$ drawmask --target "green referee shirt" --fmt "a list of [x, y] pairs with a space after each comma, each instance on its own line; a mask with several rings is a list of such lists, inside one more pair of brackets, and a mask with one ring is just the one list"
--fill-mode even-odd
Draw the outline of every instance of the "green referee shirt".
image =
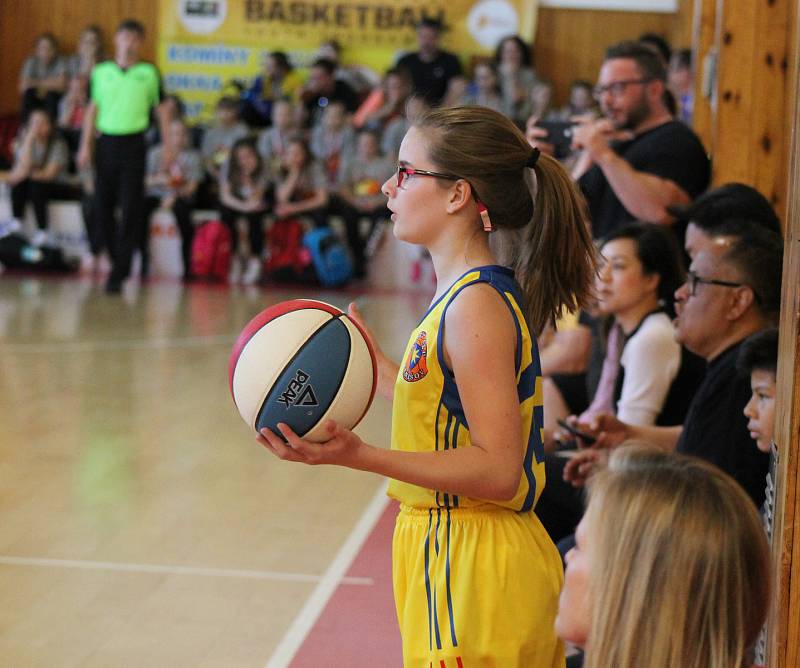
[[124, 135], [142, 132], [149, 126], [151, 108], [160, 102], [160, 79], [156, 66], [145, 62], [139, 62], [124, 70], [112, 59], [99, 64], [94, 67], [91, 74], [91, 99], [97, 107], [96, 127], [101, 133], [111, 135]]

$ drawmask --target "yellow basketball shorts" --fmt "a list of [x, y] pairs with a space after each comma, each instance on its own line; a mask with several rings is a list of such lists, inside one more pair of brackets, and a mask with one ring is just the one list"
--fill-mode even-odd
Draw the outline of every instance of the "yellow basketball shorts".
[[555, 634], [554, 625], [564, 571], [558, 552], [534, 512], [520, 513], [494, 506], [462, 509], [431, 508], [419, 509], [401, 506], [393, 537], [393, 579], [396, 607], [402, 636], [404, 668], [564, 668], [564, 647]]

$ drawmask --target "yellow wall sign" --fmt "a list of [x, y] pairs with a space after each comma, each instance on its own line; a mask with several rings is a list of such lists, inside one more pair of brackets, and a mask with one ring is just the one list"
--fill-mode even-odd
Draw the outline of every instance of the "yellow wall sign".
[[489, 55], [504, 36], [517, 33], [530, 43], [535, 31], [537, 0], [160, 0], [158, 61], [166, 91], [180, 95], [185, 100], [190, 119], [204, 120], [212, 116], [214, 103], [222, 94], [231, 94], [233, 81], [250, 82], [260, 72], [263, 55], [276, 50], [284, 51], [298, 68], [307, 68], [321, 42], [335, 38], [343, 47], [342, 62], [363, 64], [382, 74], [401, 55], [416, 48], [415, 24], [425, 17], [439, 19], [448, 27], [441, 40], [445, 49], [455, 52], [466, 67], [474, 56]]

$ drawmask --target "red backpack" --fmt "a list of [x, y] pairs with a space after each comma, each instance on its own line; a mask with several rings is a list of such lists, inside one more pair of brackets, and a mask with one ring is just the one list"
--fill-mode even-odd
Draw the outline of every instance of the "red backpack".
[[231, 256], [231, 235], [227, 226], [220, 221], [213, 220], [203, 224], [195, 233], [192, 245], [192, 273], [197, 277], [205, 277], [225, 281], [230, 270]]
[[310, 251], [303, 245], [304, 230], [300, 221], [293, 219], [275, 220], [267, 233], [266, 239], [268, 254], [266, 265], [266, 270], [269, 277], [275, 280], [296, 281], [314, 283], [315, 277]]

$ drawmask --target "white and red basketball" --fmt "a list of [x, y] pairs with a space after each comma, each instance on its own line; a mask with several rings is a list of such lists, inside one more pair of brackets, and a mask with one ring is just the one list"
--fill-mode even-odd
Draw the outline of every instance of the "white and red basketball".
[[330, 418], [350, 430], [357, 425], [368, 410], [374, 396], [377, 380], [375, 355], [368, 340], [358, 325], [338, 308], [317, 300], [300, 299], [280, 303], [266, 309], [253, 318], [242, 331], [233, 347], [229, 365], [229, 384], [234, 401], [244, 421], [257, 431], [265, 427], [278, 434], [277, 423], [287, 423], [299, 436], [312, 441], [323, 441], [328, 439], [322, 425]]

